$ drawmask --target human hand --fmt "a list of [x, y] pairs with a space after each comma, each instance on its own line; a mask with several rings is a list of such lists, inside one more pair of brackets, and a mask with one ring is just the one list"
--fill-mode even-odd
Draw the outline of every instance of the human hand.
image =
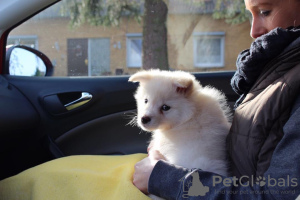
[[148, 157], [145, 158], [137, 163], [136, 163], [135, 167], [135, 171], [133, 175], [133, 183], [137, 188], [143, 192], [143, 193], [148, 194], [148, 182], [151, 174], [155, 165], [158, 161], [162, 159], [164, 160], [165, 159], [164, 157], [159, 151], [155, 150], [151, 150], [149, 153]]

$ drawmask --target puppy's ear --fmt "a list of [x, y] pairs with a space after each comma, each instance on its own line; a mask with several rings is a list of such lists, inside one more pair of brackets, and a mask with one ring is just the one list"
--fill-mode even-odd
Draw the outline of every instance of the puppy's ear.
[[175, 86], [176, 90], [176, 92], [184, 95], [187, 96], [190, 94], [193, 88], [193, 80], [189, 78], [182, 78], [175, 80], [173, 84]]
[[138, 72], [134, 74], [130, 77], [128, 81], [131, 82], [138, 82], [142, 83], [150, 80], [152, 77], [151, 73], [147, 71], [142, 71]]

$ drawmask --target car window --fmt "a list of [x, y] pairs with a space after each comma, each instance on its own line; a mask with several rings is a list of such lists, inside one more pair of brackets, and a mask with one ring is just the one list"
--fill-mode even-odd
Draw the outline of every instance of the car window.
[[102, 76], [131, 74], [142, 69], [156, 68], [172, 70], [182, 70], [192, 72], [236, 70], [235, 64], [238, 53], [249, 47], [252, 40], [250, 36], [250, 23], [242, 2], [234, 1], [230, 4], [220, 0], [214, 0], [196, 1], [192, 0], [122, 1], [109, 0], [103, 1], [71, 0], [63, 0], [36, 15], [11, 31], [7, 41], [7, 45], [22, 44], [37, 49], [47, 55], [51, 61], [54, 68], [53, 76]]

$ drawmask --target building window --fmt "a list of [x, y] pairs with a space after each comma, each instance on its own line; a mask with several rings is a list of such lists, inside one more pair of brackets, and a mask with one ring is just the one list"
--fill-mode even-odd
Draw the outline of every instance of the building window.
[[223, 32], [210, 32], [206, 33], [194, 33], [194, 63], [195, 67], [211, 68], [214, 67], [224, 67], [224, 47], [225, 33]]
[[67, 41], [67, 48], [68, 76], [96, 76], [109, 75], [111, 74], [110, 63], [110, 38], [68, 38]]
[[7, 40], [7, 46], [10, 45], [25, 45], [32, 48], [37, 49], [38, 49], [38, 40], [37, 36], [31, 35], [32, 36], [28, 35], [30, 36], [9, 36]]
[[127, 34], [127, 67], [133, 67], [138, 68], [142, 67], [142, 34], [138, 33], [136, 34]]

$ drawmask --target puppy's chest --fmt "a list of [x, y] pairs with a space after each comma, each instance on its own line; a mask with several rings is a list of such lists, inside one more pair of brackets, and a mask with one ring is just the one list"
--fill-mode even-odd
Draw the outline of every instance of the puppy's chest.
[[185, 163], [190, 162], [199, 157], [199, 152], [203, 152], [203, 149], [200, 148], [204, 145], [201, 145], [202, 141], [196, 140], [190, 140], [187, 138], [177, 139], [164, 137], [164, 135], [156, 135], [156, 138], [154, 135], [153, 140], [153, 148], [161, 152], [169, 162], [170, 162], [177, 165], [185, 166]]

